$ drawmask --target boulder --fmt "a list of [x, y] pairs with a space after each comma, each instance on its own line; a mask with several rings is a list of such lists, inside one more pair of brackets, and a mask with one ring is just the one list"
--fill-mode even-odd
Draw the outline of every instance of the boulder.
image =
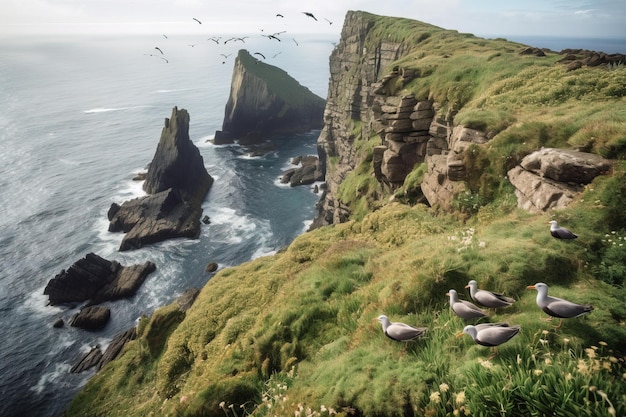
[[213, 178], [207, 172], [198, 149], [189, 139], [189, 115], [186, 110], [174, 107], [171, 118], [166, 120], [156, 152], [147, 172], [143, 188], [149, 195], [124, 202], [121, 206], [113, 202], [108, 212], [109, 232], [126, 232], [119, 249], [121, 251], [141, 248], [144, 244], [150, 244], [173, 238], [183, 237], [196, 238], [200, 232], [201, 205], [213, 182]]
[[611, 162], [597, 155], [566, 149], [545, 148], [528, 155], [515, 167], [508, 172], [509, 181], [514, 185], [519, 207], [532, 212], [543, 212], [554, 209], [561, 209], [567, 207], [582, 190], [582, 186], [591, 182], [597, 176], [611, 171]]
[[146, 277], [157, 268], [150, 260], [142, 265], [135, 265], [127, 267], [121, 265], [117, 262], [107, 260], [93, 253], [89, 253], [83, 258], [78, 260], [66, 270], [62, 271], [49, 281], [44, 290], [44, 294], [48, 295], [50, 304], [53, 305], [84, 302], [91, 299], [90, 304], [132, 296], [144, 281]]
[[215, 144], [231, 143], [238, 140], [242, 145], [262, 142], [268, 137], [280, 135], [305, 132], [322, 128], [325, 100], [303, 86], [281, 69], [258, 60], [243, 49], [238, 52], [233, 71], [230, 94], [225, 109], [225, 114], [221, 131], [216, 132], [214, 140]]
[[296, 165], [300, 165], [299, 167], [287, 170], [282, 173], [281, 183], [288, 183], [293, 187], [301, 185], [308, 185], [318, 181], [323, 181], [324, 177], [323, 173], [319, 166], [319, 160], [317, 156], [309, 155], [307, 156], [298, 156], [292, 160], [292, 164]]
[[71, 326], [93, 331], [100, 330], [106, 326], [110, 318], [110, 308], [103, 306], [89, 306], [80, 310], [80, 312], [74, 316], [70, 324]]

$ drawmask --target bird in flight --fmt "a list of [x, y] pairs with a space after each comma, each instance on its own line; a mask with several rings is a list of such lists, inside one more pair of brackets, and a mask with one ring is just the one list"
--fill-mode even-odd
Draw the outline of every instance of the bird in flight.
[[222, 56], [226, 59], [231, 55], [233, 54], [226, 54], [228, 55], [224, 54], [219, 54]]
[[191, 18], [200, 24], [202, 24], [202, 22], [196, 18]]
[[333, 23], [333, 22], [326, 18], [324, 18], [329, 24], [330, 25], [334, 24]]
[[312, 13], [308, 12], [301, 12], [307, 16], [311, 17], [312, 18], [317, 21], [318, 20]]
[[279, 13], [275, 15], [277, 16], [275, 17], [281, 17], [281, 18], [285, 17], [281, 14]]
[[155, 47], [155, 49], [159, 51], [162, 55], [164, 55], [163, 51], [158, 47]]
[[299, 46], [298, 42], [294, 39], [296, 38], [292, 38], [292, 39], [297, 46]]
[[259, 52], [255, 52], [254, 55], [258, 55], [262, 57], [263, 59], [267, 59], [266, 58], [263, 54]]
[[217, 44], [219, 44], [219, 39], [220, 41], [221, 37], [213, 37], [206, 40], [210, 40], [213, 41]]
[[162, 59], [167, 63], [169, 63], [169, 62], [166, 58], [160, 57]]
[[164, 33], [163, 36], [165, 39], [169, 39], [168, 38]]

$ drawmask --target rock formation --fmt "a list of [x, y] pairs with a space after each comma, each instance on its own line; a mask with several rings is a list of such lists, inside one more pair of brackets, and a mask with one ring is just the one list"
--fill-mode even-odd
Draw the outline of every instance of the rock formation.
[[103, 302], [132, 296], [143, 283], [146, 277], [157, 268], [152, 262], [146, 262], [142, 265], [134, 265], [127, 267], [121, 265], [115, 261], [109, 261], [93, 253], [89, 253], [83, 258], [78, 260], [66, 270], [63, 270], [48, 282], [43, 294], [49, 296], [50, 305], [55, 305], [71, 303], [78, 303], [90, 300], [90, 304], [95, 304]]
[[174, 107], [171, 118], [166, 120], [155, 155], [149, 167], [143, 187], [149, 195], [124, 202], [121, 206], [114, 203], [108, 211], [109, 231], [114, 232], [122, 231], [126, 234], [120, 246], [121, 251], [140, 248], [144, 245], [178, 237], [196, 238], [200, 231], [201, 205], [214, 180], [207, 172], [198, 149], [189, 139], [189, 113], [185, 110]]
[[552, 209], [562, 209], [568, 205], [582, 189], [585, 184], [589, 184], [598, 175], [605, 174], [611, 170], [611, 162], [597, 155], [573, 150], [545, 148], [527, 155], [517, 167], [508, 171], [508, 178], [515, 187], [518, 206], [532, 212], [540, 212]]
[[323, 122], [324, 100], [303, 86], [281, 69], [258, 60], [245, 50], [240, 50], [236, 59], [233, 72], [230, 95], [225, 110], [225, 115], [221, 131], [216, 132], [214, 141], [216, 144], [231, 143], [236, 140], [243, 144], [258, 143], [268, 137], [283, 134], [298, 133], [322, 128]]
[[71, 326], [81, 328], [87, 330], [99, 330], [105, 327], [109, 320], [111, 313], [109, 308], [104, 306], [93, 306], [88, 306], [80, 310], [73, 318], [70, 324]]
[[297, 166], [284, 172], [281, 177], [281, 183], [285, 184], [289, 183], [291, 187], [302, 185], [308, 185], [318, 181], [324, 181], [324, 176], [319, 167], [319, 158], [312, 155], [302, 156], [292, 159], [292, 165]]

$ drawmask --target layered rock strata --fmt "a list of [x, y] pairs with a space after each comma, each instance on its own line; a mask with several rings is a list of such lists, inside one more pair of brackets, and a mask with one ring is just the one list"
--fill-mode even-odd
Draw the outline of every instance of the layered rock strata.
[[113, 203], [108, 213], [109, 231], [126, 233], [120, 245], [120, 251], [140, 248], [144, 245], [159, 242], [167, 239], [181, 237], [196, 238], [200, 231], [201, 205], [214, 180], [206, 170], [203, 159], [198, 149], [189, 138], [189, 113], [184, 109], [178, 110], [175, 106], [170, 119], [166, 118], [158, 146], [147, 173], [143, 188], [149, 195], [125, 202], [121, 205]]
[[282, 69], [265, 63], [255, 58], [246, 50], [240, 50], [235, 61], [229, 98], [225, 110], [225, 115], [221, 131], [216, 132], [214, 142], [215, 144], [231, 143], [237, 141], [242, 144], [259, 143], [271, 136], [305, 132], [321, 128], [323, 124], [323, 112], [326, 101], [300, 84]]
[[532, 212], [543, 212], [548, 210], [565, 208], [583, 189], [584, 185], [591, 183], [595, 177], [611, 172], [612, 163], [598, 155], [566, 149], [545, 148], [527, 155], [520, 164], [509, 171], [507, 176], [516, 189], [515, 192], [519, 207]]

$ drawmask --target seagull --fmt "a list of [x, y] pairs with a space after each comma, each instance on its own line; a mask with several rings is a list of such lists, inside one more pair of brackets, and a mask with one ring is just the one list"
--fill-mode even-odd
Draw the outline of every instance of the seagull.
[[162, 50], [158, 47], [153, 48], [157, 50], [163, 55], [164, 54]]
[[383, 332], [388, 337], [393, 340], [404, 342], [410, 341], [424, 335], [428, 329], [421, 327], [415, 327], [399, 322], [390, 322], [386, 315], [380, 315], [377, 319], [382, 325]]
[[297, 46], [299, 46], [298, 42], [294, 39], [296, 38], [292, 38], [292, 39]]
[[567, 229], [562, 227], [558, 227], [557, 221], [553, 220], [549, 222], [550, 226], [550, 232], [553, 237], [557, 239], [562, 239], [567, 240], [576, 239], [578, 236]]
[[191, 18], [200, 24], [202, 24], [202, 22], [196, 18]]
[[332, 21], [326, 18], [323, 18], [330, 24], [328, 25], [332, 25], [334, 23]]
[[281, 14], [279, 13], [275, 15], [277, 16], [275, 17], [281, 17], [281, 18], [285, 17]]
[[590, 305], [584, 305], [578, 304], [559, 298], [548, 296], [548, 286], [544, 283], [537, 283], [534, 285], [528, 286], [527, 289], [537, 289], [537, 294], [536, 303], [545, 313], [552, 317], [555, 317], [560, 319], [559, 325], [555, 328], [559, 328], [562, 326], [563, 318], [571, 318], [578, 317], [591, 312], [594, 308]]
[[263, 59], [267, 59], [266, 58], [263, 54], [259, 52], [256, 52], [252, 55], [257, 55], [261, 56]]
[[164, 33], [163, 36], [165, 39], [169, 39], [168, 38]]
[[476, 280], [472, 280], [464, 287], [470, 289], [470, 295], [473, 300], [477, 303], [483, 306], [490, 308], [494, 308], [508, 307], [516, 301], [514, 299], [505, 296], [499, 293], [479, 289]]
[[317, 19], [312, 13], [308, 12], [301, 12], [307, 16], [311, 17], [312, 18], [317, 21]]
[[169, 61], [165, 58], [161, 57], [159, 57], [167, 63], [169, 63]]
[[472, 303], [467, 301], [461, 300], [458, 297], [458, 293], [453, 288], [445, 295], [449, 296], [450, 300], [449, 300], [451, 309], [453, 310], [455, 314], [464, 319], [467, 320], [479, 318], [483, 318], [487, 316], [484, 311]]
[[206, 40], [210, 40], [213, 41], [217, 44], [219, 44], [219, 39], [220, 41], [221, 37], [213, 37]]
[[226, 60], [230, 55], [231, 57], [232, 53], [230, 54], [226, 54], [228, 55], [222, 53], [222, 54], [219, 55], [223, 56]]
[[463, 334], [467, 334], [473, 339], [475, 343], [483, 346], [492, 347], [493, 352], [490, 358], [492, 358], [496, 355], [498, 346], [508, 341], [513, 337], [518, 334], [521, 328], [519, 325], [510, 325], [507, 323], [491, 323], [474, 326], [470, 325], [465, 326], [462, 332], [456, 335], [460, 338]]

